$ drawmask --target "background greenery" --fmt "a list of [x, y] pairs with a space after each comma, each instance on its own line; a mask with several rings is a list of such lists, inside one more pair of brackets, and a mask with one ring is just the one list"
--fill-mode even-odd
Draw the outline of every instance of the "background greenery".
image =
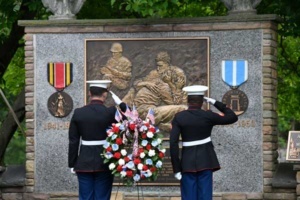
[[[288, 0], [262, 0], [257, 9], [258, 14], [278, 14], [282, 19], [279, 25], [278, 38], [278, 108], [278, 120], [279, 144], [284, 148], [287, 136], [289, 130], [299, 130], [300, 126], [300, 111], [299, 107], [300, 93], [300, 16], [300, 1]], [[18, 96], [24, 88], [25, 77], [24, 60], [24, 41], [22, 38], [24, 34], [24, 29], [17, 26], [17, 20], [46, 20], [51, 13], [47, 12], [40, 0], [0, 0], [0, 87], [3, 91], [11, 104], [15, 102]], [[227, 9], [221, 1], [217, 0], [110, 0], [86, 0], [85, 4], [77, 15], [77, 19], [101, 19], [124, 18], [157, 18], [190, 17], [219, 16], [223, 16], [227, 14]], [[10, 141], [0, 145], [0, 149], [6, 149], [4, 156], [0, 153], [0, 164], [20, 164], [25, 162], [25, 136], [17, 129], [9, 134], [3, 134], [8, 127], [3, 127], [4, 120], [7, 120], [8, 111], [7, 107], [2, 99], [0, 99], [0, 141], [1, 137]]]

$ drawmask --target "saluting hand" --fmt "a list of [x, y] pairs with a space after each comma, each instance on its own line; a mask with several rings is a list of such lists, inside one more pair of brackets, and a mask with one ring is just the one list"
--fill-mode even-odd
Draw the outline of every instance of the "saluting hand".
[[116, 94], [115, 96], [115, 92], [114, 94], [111, 90], [110, 92], [112, 95], [112, 97], [115, 103], [118, 105], [122, 103], [122, 101]]
[[215, 104], [216, 100], [211, 98], [205, 97], [204, 98], [207, 102], [208, 103], [212, 104], [213, 106]]

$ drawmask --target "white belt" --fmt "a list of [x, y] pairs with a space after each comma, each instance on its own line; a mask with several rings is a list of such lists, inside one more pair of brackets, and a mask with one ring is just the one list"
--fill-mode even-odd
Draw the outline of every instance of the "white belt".
[[183, 141], [182, 146], [186, 146], [184, 147], [189, 146], [194, 146], [203, 144], [207, 143], [211, 141], [211, 139], [212, 138], [208, 137], [207, 138], [200, 140], [188, 142], [184, 142]]
[[83, 145], [91, 146], [96, 145], [104, 145], [106, 142], [106, 140], [91, 141], [82, 140], [81, 143]]

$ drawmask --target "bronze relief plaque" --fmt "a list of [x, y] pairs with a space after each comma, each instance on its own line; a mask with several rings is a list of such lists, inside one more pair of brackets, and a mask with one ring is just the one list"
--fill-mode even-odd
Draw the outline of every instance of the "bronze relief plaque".
[[[209, 87], [209, 37], [190, 37], [184, 38], [180, 37], [176, 38], [141, 38], [99, 39], [87, 39], [85, 42], [86, 51], [85, 70], [85, 80], [99, 80], [108, 79], [112, 81], [111, 85], [109, 89], [119, 96], [122, 100], [130, 106], [134, 105], [138, 109], [140, 119], [145, 119], [145, 116], [150, 108], [154, 110], [155, 121], [157, 126], [163, 134], [164, 138], [168, 138], [171, 125], [170, 123], [176, 113], [186, 109], [186, 104], [187, 96], [182, 90], [183, 87], [191, 85], [205, 85]], [[174, 177], [172, 170], [170, 157], [167, 149], [166, 156], [163, 162], [163, 175], [159, 176], [157, 180], [151, 183], [143, 183], [147, 185], [178, 185], [179, 183]], [[114, 105], [112, 98], [108, 98], [105, 103], [108, 107]], [[85, 94], [85, 101], [88, 102], [88, 91], [86, 87]], [[206, 96], [210, 95], [208, 90]], [[115, 183], [118, 182], [116, 178]]]

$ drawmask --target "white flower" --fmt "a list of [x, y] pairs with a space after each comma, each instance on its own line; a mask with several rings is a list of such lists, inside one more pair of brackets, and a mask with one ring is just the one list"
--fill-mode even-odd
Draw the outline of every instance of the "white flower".
[[140, 179], [140, 175], [136, 174], [133, 178], [135, 182], [139, 181]]
[[156, 164], [157, 169], [158, 168], [161, 168], [162, 166], [162, 162], [160, 161], [159, 160]]
[[153, 140], [151, 143], [152, 146], [155, 147], [158, 145], [158, 141], [157, 140]]
[[144, 175], [146, 176], [144, 177], [148, 177], [152, 176], [152, 172], [148, 169]]
[[159, 137], [157, 140], [158, 144], [161, 144], [162, 141]]
[[109, 152], [108, 151], [105, 155], [105, 158], [109, 159], [113, 157], [113, 154]]
[[111, 137], [112, 140], [116, 139], [117, 137], [116, 133], [115, 135], [114, 133]]
[[118, 127], [122, 124], [120, 123], [115, 124], [116, 127]]
[[134, 169], [135, 167], [135, 166], [133, 162], [134, 161], [131, 161], [127, 163], [126, 166], [131, 169]]
[[144, 124], [140, 129], [141, 133], [143, 131], [146, 131], [148, 129]]
[[109, 169], [112, 170], [116, 167], [114, 163], [112, 163], [109, 165]]
[[122, 125], [120, 125], [119, 129], [122, 131], [126, 130], [125, 129], [125, 127], [122, 123]]
[[139, 163], [137, 167], [140, 171], [141, 170], [143, 169], [143, 164], [141, 163]]
[[103, 146], [105, 149], [109, 147], [110, 145], [110, 143], [106, 141], [104, 145]]
[[143, 132], [147, 130], [148, 128], [144, 125], [142, 125], [139, 130], [141, 132]]
[[147, 171], [148, 177], [152, 176], [152, 172], [148, 169]]
[[119, 159], [118, 164], [120, 165], [124, 165], [125, 164], [125, 160], [123, 159]]
[[126, 177], [126, 173], [127, 175], [126, 171], [121, 171], [120, 173], [121, 177]]
[[151, 157], [155, 155], [155, 150], [151, 150], [153, 149], [149, 150], [148, 155]]
[[147, 140], [142, 140], [142, 141], [141, 145], [144, 146], [145, 146], [149, 143], [148, 142]]
[[147, 132], [147, 134], [146, 134], [148, 138], [153, 138], [154, 134], [151, 132]]
[[160, 151], [165, 154], [166, 150], [167, 149], [161, 149]]
[[121, 153], [122, 157], [123, 156], [127, 155], [127, 151], [124, 149], [122, 149], [120, 153]]
[[147, 165], [152, 165], [153, 163], [154, 162], [150, 159], [148, 159], [145, 161]]
[[117, 151], [119, 149], [119, 145], [115, 144], [112, 145], [112, 150], [115, 151]]
[[145, 153], [143, 152], [141, 153], [140, 154], [140, 158], [144, 158], [145, 157]]

